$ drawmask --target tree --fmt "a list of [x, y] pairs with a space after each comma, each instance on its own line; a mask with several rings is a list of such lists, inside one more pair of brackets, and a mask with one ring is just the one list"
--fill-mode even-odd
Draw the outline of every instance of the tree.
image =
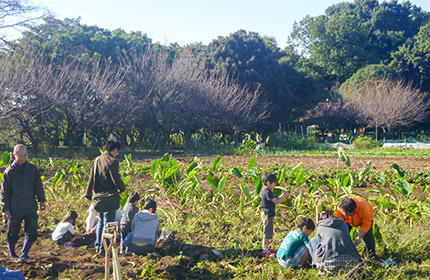
[[430, 92], [430, 23], [428, 23], [421, 27], [417, 35], [411, 43], [402, 45], [396, 52], [392, 54], [392, 61], [390, 65], [403, 75], [406, 78], [413, 81], [415, 85], [423, 91]]
[[329, 87], [337, 83], [342, 83], [359, 69], [369, 64], [388, 64], [390, 60], [390, 54], [418, 33], [420, 27], [428, 21], [430, 17], [429, 13], [411, 4], [407, 1], [400, 4], [396, 1], [380, 3], [376, 0], [355, 0], [354, 3], [341, 3], [329, 7], [323, 15], [315, 17], [307, 17], [294, 26], [291, 36], [291, 42], [297, 48], [301, 49], [307, 58], [303, 64], [319, 78], [329, 80]]
[[268, 121], [265, 126], [259, 129], [269, 131], [277, 128], [279, 122], [286, 123], [295, 121], [306, 109], [310, 108], [315, 104], [315, 100], [319, 101], [320, 93], [316, 87], [313, 80], [305, 77], [305, 74], [299, 73], [289, 61], [285, 53], [280, 51], [273, 39], [261, 36], [257, 33], [240, 30], [225, 37], [219, 37], [211, 42], [207, 47], [202, 49], [201, 54], [201, 60], [211, 72], [217, 75], [221, 73], [226, 73], [231, 76], [234, 76], [242, 86], [249, 86], [251, 90], [260, 89], [265, 99], [272, 104], [269, 106], [270, 114]]
[[51, 143], [58, 144], [60, 134], [64, 135], [66, 144], [73, 145], [82, 145], [82, 133], [106, 119], [107, 113], [111, 111], [109, 107], [111, 98], [121, 88], [121, 72], [107, 67], [101, 67], [101, 63], [97, 60], [84, 63], [77, 61], [71, 64], [70, 60], [59, 65], [55, 63], [47, 63], [39, 55], [32, 53], [9, 52], [0, 56], [0, 113], [0, 118], [9, 120], [16, 128], [21, 139], [26, 139], [35, 147], [42, 143]]
[[0, 3], [0, 40], [4, 43], [6, 42], [5, 38], [8, 32], [12, 29], [16, 29], [25, 28], [31, 26], [38, 20], [46, 16], [47, 12], [39, 7], [30, 4], [30, 1], [24, 0], [2, 0]]
[[396, 72], [394, 68], [390, 66], [381, 64], [370, 64], [360, 69], [344, 82], [340, 87], [340, 91], [347, 91], [359, 87], [361, 83], [371, 82], [385, 78], [396, 79], [400, 78], [400, 74]]
[[378, 128], [385, 130], [390, 130], [394, 128], [407, 126], [422, 121], [428, 116], [429, 106], [423, 99], [422, 94], [409, 83], [405, 84], [401, 79], [397, 81], [385, 78], [372, 82], [361, 83], [358, 88], [343, 92], [341, 92], [342, 96], [354, 106], [359, 114], [360, 121], [365, 125], [375, 127], [375, 138], [378, 139]]

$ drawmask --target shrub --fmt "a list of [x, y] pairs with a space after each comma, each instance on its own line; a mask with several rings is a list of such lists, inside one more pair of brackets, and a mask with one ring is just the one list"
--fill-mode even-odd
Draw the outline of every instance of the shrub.
[[317, 147], [315, 137], [302, 137], [298, 133], [294, 132], [284, 132], [280, 133], [278, 132], [271, 135], [268, 142], [268, 146], [272, 147], [276, 147], [283, 148], [290, 150], [305, 150], [314, 149]]
[[354, 148], [359, 149], [371, 149], [381, 147], [383, 144], [380, 142], [376, 140], [371, 139], [369, 136], [363, 136], [365, 137], [359, 136], [358, 137], [358, 138], [354, 140], [352, 144], [353, 144]]

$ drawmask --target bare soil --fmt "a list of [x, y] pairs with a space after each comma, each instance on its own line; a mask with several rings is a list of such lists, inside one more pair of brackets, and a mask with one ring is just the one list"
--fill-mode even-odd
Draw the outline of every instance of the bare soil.
[[[319, 170], [329, 168], [343, 168], [346, 166], [341, 162], [339, 161], [338, 156], [328, 155], [296, 155], [270, 156], [262, 155], [257, 158], [257, 165], [262, 167], [266, 166], [287, 164], [290, 167], [302, 162], [304, 168], [314, 169]], [[430, 158], [426, 157], [391, 157], [387, 156], [383, 157], [372, 157], [350, 156], [351, 166], [350, 168], [354, 170], [361, 169], [368, 161], [372, 161], [372, 167], [377, 170], [390, 170], [392, 163], [396, 163], [405, 169], [424, 170], [430, 170]], [[223, 156], [223, 165], [234, 166], [239, 166], [246, 167], [252, 156]], [[213, 156], [211, 157], [200, 157], [204, 165], [211, 165], [216, 158]], [[188, 158], [183, 158], [183, 160], [188, 160]]]

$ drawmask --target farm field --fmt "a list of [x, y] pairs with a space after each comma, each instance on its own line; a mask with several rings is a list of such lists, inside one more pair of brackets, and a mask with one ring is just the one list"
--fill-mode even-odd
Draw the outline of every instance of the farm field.
[[[276, 250], [285, 236], [293, 227], [296, 217], [302, 215], [314, 217], [316, 204], [333, 209], [342, 196], [353, 193], [368, 197], [375, 210], [375, 222], [382, 238], [377, 237], [377, 253], [383, 261], [389, 257], [398, 264], [386, 268], [376, 262], [368, 262], [354, 273], [347, 271], [333, 276], [334, 278], [383, 279], [430, 279], [430, 233], [427, 228], [430, 223], [430, 157], [400, 157], [348, 156], [348, 152], [337, 155], [293, 155], [273, 156], [173, 157], [167, 154], [161, 158], [134, 162], [131, 155], [120, 156], [120, 170], [129, 192], [138, 191], [144, 198], [153, 197], [158, 203], [157, 213], [160, 219], [160, 226], [172, 231], [170, 238], [158, 245], [156, 252], [144, 257], [119, 255], [123, 279], [305, 279], [326, 278], [319, 275], [317, 269], [304, 269], [298, 270], [281, 268], [275, 258], [267, 259], [260, 258], [262, 233], [259, 206], [259, 193], [261, 189], [261, 174], [265, 171], [276, 172], [281, 183], [279, 189], [291, 189], [294, 195], [277, 208], [273, 246]], [[21, 264], [8, 260], [5, 238], [6, 224], [0, 224], [0, 264], [10, 269], [20, 269], [28, 279], [102, 279], [104, 275], [104, 259], [94, 258], [95, 250], [88, 245], [77, 248], [58, 246], [49, 238], [57, 223], [69, 208], [79, 213], [77, 229], [82, 232], [89, 202], [83, 196], [90, 164], [90, 160], [32, 159], [42, 171], [48, 208], [39, 215], [39, 238], [31, 252], [31, 256], [39, 261], [33, 264]], [[124, 193], [122, 203], [126, 202], [128, 193]], [[4, 155], [2, 159], [2, 172], [6, 161]], [[363, 253], [363, 246], [359, 245], [359, 252]]]

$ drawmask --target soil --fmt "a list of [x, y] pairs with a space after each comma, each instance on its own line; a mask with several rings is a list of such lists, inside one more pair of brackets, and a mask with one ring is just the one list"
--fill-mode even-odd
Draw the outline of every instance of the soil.
[[[261, 167], [286, 164], [291, 167], [296, 165], [299, 163], [303, 163], [303, 167], [306, 168], [319, 170], [329, 168], [343, 168], [346, 166], [341, 162], [339, 161], [338, 156], [328, 155], [297, 155], [271, 156], [262, 155], [257, 157], [257, 165]], [[372, 157], [350, 156], [351, 165], [351, 169], [355, 170], [363, 168], [368, 161], [372, 161], [372, 167], [377, 170], [387, 170], [391, 169], [391, 165], [395, 163], [399, 164], [403, 169], [430, 170], [430, 158], [422, 157], [391, 157], [387, 156], [383, 157]], [[223, 165], [232, 166], [239, 166], [246, 167], [252, 156], [223, 156]], [[201, 157], [202, 163], [210, 166], [217, 157]], [[184, 161], [190, 158], [182, 158]]]
[[[22, 263], [9, 259], [7, 246], [3, 241], [0, 245], [0, 265], [9, 269], [21, 271], [27, 279], [104, 279], [104, 258], [100, 257], [95, 257], [95, 249], [86, 247], [66, 247], [55, 244], [50, 238], [51, 232], [40, 232], [40, 236], [32, 248], [30, 256], [37, 261], [30, 264]], [[129, 279], [135, 279], [136, 275], [140, 275], [144, 274], [143, 269], [151, 263], [153, 270], [147, 270], [146, 275], [156, 274], [167, 279], [178, 279], [193, 278], [194, 274], [199, 275], [200, 279], [218, 279], [221, 275], [215, 275], [206, 269], [190, 270], [196, 263], [205, 260], [216, 261], [221, 260], [224, 256], [234, 253], [236, 254], [251, 255], [257, 258], [260, 254], [259, 250], [242, 252], [218, 251], [213, 248], [197, 245], [189, 244], [185, 244], [174, 236], [172, 236], [157, 245], [156, 251], [145, 256], [127, 255], [120, 255], [119, 259], [122, 275], [126, 274]], [[21, 245], [20, 241], [17, 245], [17, 252], [19, 252]], [[2, 229], [2, 234], [6, 234], [4, 225]], [[63, 274], [59, 277], [61, 273], [67, 270], [69, 274]]]

